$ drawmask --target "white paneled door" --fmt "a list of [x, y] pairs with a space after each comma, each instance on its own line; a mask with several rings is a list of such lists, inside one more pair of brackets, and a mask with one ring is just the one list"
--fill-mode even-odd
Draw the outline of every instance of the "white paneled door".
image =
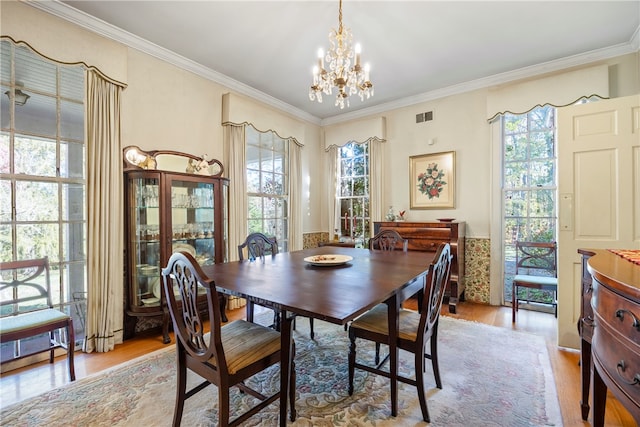
[[560, 108], [558, 112], [559, 230], [558, 344], [564, 347], [579, 348], [579, 338], [576, 325], [580, 314], [580, 276], [581, 272], [578, 248], [625, 248], [640, 249], [640, 95], [635, 95]]

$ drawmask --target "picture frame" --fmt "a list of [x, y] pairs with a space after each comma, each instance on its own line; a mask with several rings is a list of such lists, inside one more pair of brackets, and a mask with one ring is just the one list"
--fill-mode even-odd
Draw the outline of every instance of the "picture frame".
[[449, 209], [455, 207], [455, 151], [432, 153], [413, 156], [409, 156], [409, 173], [410, 209]]

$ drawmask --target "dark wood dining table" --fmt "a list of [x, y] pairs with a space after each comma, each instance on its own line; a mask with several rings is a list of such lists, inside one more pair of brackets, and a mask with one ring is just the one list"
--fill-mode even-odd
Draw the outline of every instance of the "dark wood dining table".
[[[317, 248], [281, 253], [252, 261], [240, 261], [204, 266], [203, 270], [208, 277], [214, 280], [218, 291], [250, 300], [258, 304], [272, 308], [282, 313], [281, 328], [281, 348], [282, 360], [290, 360], [291, 350], [291, 323], [295, 314], [331, 322], [335, 324], [344, 325], [380, 303], [388, 304], [390, 342], [391, 416], [397, 416], [397, 368], [398, 350], [396, 346], [398, 326], [398, 312], [401, 302], [423, 289], [424, 280], [434, 253], [427, 252], [375, 251], [364, 249], [325, 246]], [[289, 390], [289, 378], [290, 366], [281, 366], [280, 426], [286, 425], [288, 392], [295, 393], [295, 390]], [[305, 261], [306, 257], [332, 254], [349, 256], [353, 259], [341, 265], [329, 266], [314, 266]], [[289, 418], [295, 421], [296, 413], [293, 409]]]

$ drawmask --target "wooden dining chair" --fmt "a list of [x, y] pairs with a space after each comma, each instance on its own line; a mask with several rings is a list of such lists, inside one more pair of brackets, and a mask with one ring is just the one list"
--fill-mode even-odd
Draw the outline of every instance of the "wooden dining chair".
[[[218, 386], [218, 426], [236, 426], [280, 398], [280, 390], [269, 396], [265, 396], [245, 385], [245, 380], [273, 365], [280, 363], [282, 367], [289, 367], [289, 360], [281, 360], [281, 340], [280, 333], [271, 328], [242, 320], [236, 320], [223, 325], [214, 281], [205, 276], [196, 260], [188, 252], [176, 252], [170, 257], [167, 267], [162, 270], [163, 289], [176, 336], [177, 366], [177, 382], [173, 426], [180, 426], [185, 400], [197, 393], [210, 384]], [[234, 386], [259, 399], [259, 403], [230, 421], [230, 389]], [[205, 320], [197, 304], [199, 287], [204, 287], [206, 291], [210, 324], [210, 331], [205, 333]], [[290, 388], [289, 403], [294, 414], [295, 380], [295, 369], [293, 361], [296, 349], [292, 344], [291, 361], [292, 370], [288, 372]], [[186, 391], [187, 368], [205, 379], [202, 383]]]
[[[416, 387], [424, 422], [430, 422], [426, 400], [424, 379], [425, 365], [425, 359], [430, 359], [437, 387], [441, 389], [442, 385], [438, 362], [437, 341], [439, 317], [446, 287], [449, 282], [452, 258], [450, 246], [447, 242], [439, 246], [434, 259], [430, 265], [424, 287], [424, 297], [419, 312], [406, 309], [399, 309], [399, 327], [397, 344], [398, 348], [414, 354], [415, 379], [398, 376], [398, 380]], [[359, 338], [383, 344], [389, 345], [389, 336], [386, 304], [380, 304], [353, 321], [349, 327], [350, 350], [348, 358], [349, 380], [348, 394], [353, 395], [353, 384], [355, 368], [357, 368], [390, 378], [389, 372], [381, 369], [388, 359], [389, 355], [374, 366], [367, 365], [356, 362], [356, 339]], [[427, 342], [430, 342], [430, 351], [427, 353]]]
[[[268, 255], [272, 256], [278, 254], [278, 246], [276, 237], [269, 237], [262, 233], [255, 232], [248, 235], [244, 242], [238, 246], [238, 257], [240, 261], [244, 261], [246, 253], [248, 259], [252, 261], [257, 259], [261, 259]], [[255, 302], [247, 300], [246, 305], [246, 320], [252, 322], [254, 321]], [[276, 330], [280, 330], [279, 323], [279, 317], [274, 311], [274, 321], [272, 325]], [[313, 318], [309, 318], [310, 326], [310, 337], [314, 340], [314, 325]], [[293, 322], [293, 328], [295, 331], [295, 316]]]
[[408, 239], [404, 239], [397, 231], [393, 230], [382, 230], [369, 240], [369, 249], [374, 250], [388, 250], [392, 251], [400, 247], [406, 252], [408, 249]]
[[[408, 239], [404, 239], [396, 230], [382, 230], [369, 240], [369, 250], [393, 251], [400, 246], [405, 253], [408, 249]], [[380, 343], [376, 343], [375, 365], [379, 363], [380, 349]], [[347, 325], [345, 325], [345, 330], [347, 329]]]
[[516, 322], [516, 315], [521, 299], [518, 295], [519, 288], [535, 289], [550, 292], [553, 296], [552, 304], [554, 308], [554, 313], [557, 318], [557, 291], [558, 287], [557, 274], [557, 246], [556, 242], [534, 242], [516, 241], [516, 274], [513, 279], [512, 284], [512, 322]]

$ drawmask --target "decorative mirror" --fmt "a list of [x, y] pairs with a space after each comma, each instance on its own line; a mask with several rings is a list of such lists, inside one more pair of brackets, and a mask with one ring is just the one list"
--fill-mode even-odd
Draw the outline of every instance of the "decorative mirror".
[[221, 177], [224, 171], [222, 163], [215, 159], [208, 160], [206, 154], [202, 157], [198, 157], [190, 154], [168, 150], [163, 150], [145, 151], [136, 146], [128, 146], [123, 149], [124, 165], [125, 170], [136, 169], [156, 170], [194, 174], [206, 176]]

